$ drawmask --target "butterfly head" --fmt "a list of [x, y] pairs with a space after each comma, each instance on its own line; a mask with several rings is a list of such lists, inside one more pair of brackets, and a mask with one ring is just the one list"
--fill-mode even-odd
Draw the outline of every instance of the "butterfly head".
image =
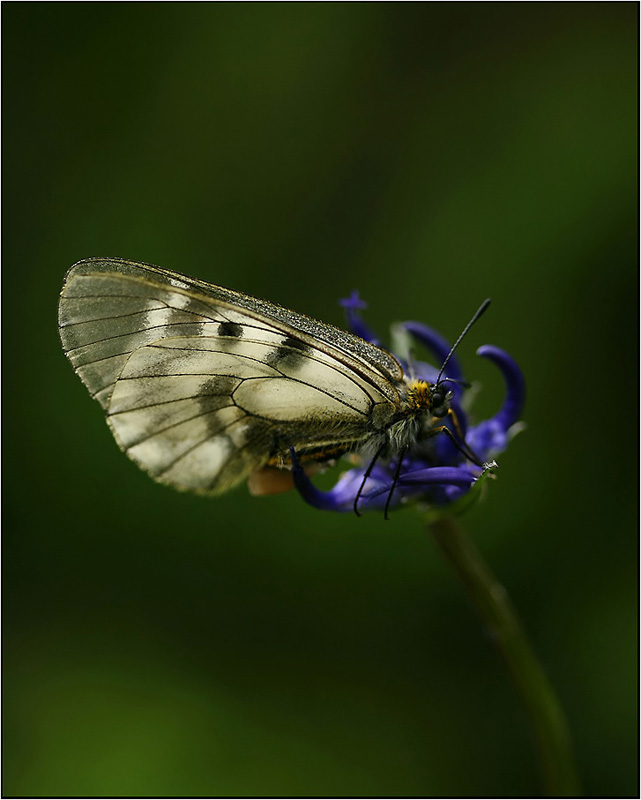
[[428, 412], [433, 416], [440, 418], [447, 416], [452, 400], [452, 392], [448, 390], [444, 387], [444, 381], [433, 383], [416, 379], [414, 379], [409, 382], [407, 393], [407, 407], [408, 413], [413, 414], [424, 412]]

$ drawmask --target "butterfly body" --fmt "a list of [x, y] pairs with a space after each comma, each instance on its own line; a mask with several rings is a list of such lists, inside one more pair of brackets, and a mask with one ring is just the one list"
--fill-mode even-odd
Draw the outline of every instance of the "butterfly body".
[[67, 273], [59, 305], [59, 328], [64, 351], [92, 396], [102, 405], [116, 440], [125, 453], [156, 480], [184, 490], [213, 494], [222, 493], [264, 466], [290, 466], [292, 446], [301, 460], [326, 461], [354, 449], [365, 456], [384, 451], [394, 454], [419, 445], [435, 426], [436, 385], [409, 379], [393, 355], [352, 334], [277, 305], [154, 266], [115, 258], [95, 258], [78, 262]]

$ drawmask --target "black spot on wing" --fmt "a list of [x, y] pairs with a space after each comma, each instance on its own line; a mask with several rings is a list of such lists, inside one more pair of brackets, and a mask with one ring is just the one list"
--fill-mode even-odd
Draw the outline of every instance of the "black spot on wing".
[[288, 335], [271, 351], [267, 354], [266, 363], [278, 370], [287, 373], [295, 372], [308, 357], [312, 354], [313, 350], [309, 345], [300, 340]]
[[234, 322], [226, 321], [219, 323], [218, 329], [218, 335], [221, 336], [237, 338], [242, 338], [243, 334], [243, 326]]
[[208, 420], [209, 432], [210, 437], [220, 432], [220, 425], [216, 419], [216, 415], [210, 416], [211, 412], [220, 409], [236, 405], [231, 395], [239, 383], [238, 379], [228, 376], [214, 376], [202, 384], [201, 392], [196, 398], [201, 414]]
[[200, 394], [203, 396], [210, 396], [214, 395], [225, 396], [231, 396], [233, 392], [239, 384], [239, 379], [233, 376], [221, 375], [216, 375], [202, 383]]
[[300, 339], [297, 339], [291, 336], [286, 336], [282, 342], [280, 347], [286, 348], [290, 348], [297, 351], [301, 353], [308, 354], [311, 352], [311, 347]]

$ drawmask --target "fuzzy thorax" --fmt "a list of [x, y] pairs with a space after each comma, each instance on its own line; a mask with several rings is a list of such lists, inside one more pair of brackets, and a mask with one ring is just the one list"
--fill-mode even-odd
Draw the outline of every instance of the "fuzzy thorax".
[[432, 404], [431, 391], [431, 385], [426, 381], [415, 379], [409, 382], [407, 391], [406, 402], [406, 413], [410, 414], [425, 410], [429, 410]]
[[406, 391], [399, 414], [394, 422], [381, 432], [381, 439], [385, 441], [389, 453], [397, 454], [418, 441], [422, 430], [425, 424], [426, 415], [432, 416], [434, 385], [424, 380], [413, 379], [406, 382]]

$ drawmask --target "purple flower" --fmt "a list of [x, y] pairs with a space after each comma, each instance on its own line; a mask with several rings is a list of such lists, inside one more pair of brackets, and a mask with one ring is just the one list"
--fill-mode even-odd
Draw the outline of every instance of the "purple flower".
[[[525, 397], [524, 378], [517, 364], [506, 352], [492, 345], [484, 345], [477, 350], [477, 354], [488, 359], [497, 366], [503, 377], [506, 389], [502, 407], [491, 418], [475, 424], [470, 422], [462, 405], [467, 387], [456, 355], [450, 355], [441, 383], [447, 389], [450, 412], [447, 419], [434, 419], [434, 426], [447, 424], [453, 435], [436, 434], [427, 439], [419, 433], [416, 443], [403, 453], [389, 455], [382, 453], [374, 460], [369, 456], [343, 474], [331, 490], [323, 491], [316, 488], [304, 471], [292, 449], [293, 475], [295, 485], [304, 500], [316, 508], [333, 511], [353, 511], [358, 497], [358, 511], [390, 509], [415, 500], [437, 509], [467, 497], [472, 488], [480, 484], [494, 466], [493, 458], [505, 449], [511, 437], [520, 427], [518, 423]], [[451, 345], [435, 331], [422, 323], [407, 321], [400, 326], [413, 340], [430, 350], [437, 364], [443, 364], [450, 353]], [[358, 335], [375, 344], [379, 344], [379, 340], [362, 320], [359, 311], [366, 307], [356, 291], [350, 297], [340, 301], [345, 310], [349, 328]], [[411, 362], [416, 378], [433, 386], [439, 379], [439, 368], [420, 362]], [[452, 418], [458, 422], [457, 426], [451, 424]]]

